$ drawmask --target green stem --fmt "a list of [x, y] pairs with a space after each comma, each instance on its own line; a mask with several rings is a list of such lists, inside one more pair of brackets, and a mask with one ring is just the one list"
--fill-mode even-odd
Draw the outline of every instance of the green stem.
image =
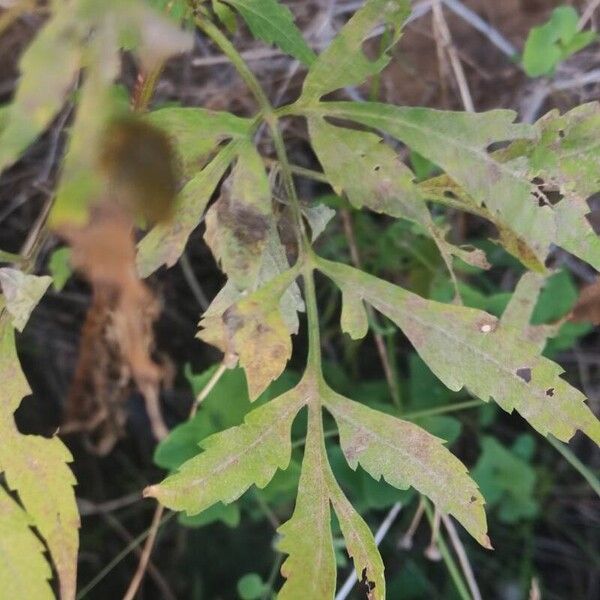
[[[229, 59], [254, 96], [259, 106], [261, 115], [270, 129], [275, 150], [280, 166], [284, 186], [297, 226], [297, 236], [299, 251], [299, 262], [303, 262], [312, 255], [312, 248], [306, 231], [294, 182], [292, 170], [279, 124], [278, 113], [274, 109], [259, 82], [237, 50], [225, 35], [197, 9], [195, 19], [196, 25], [214, 42]], [[318, 313], [312, 267], [307, 265], [303, 272], [303, 279], [305, 283], [305, 299], [307, 306], [309, 345], [308, 365], [316, 368], [315, 372], [320, 373], [321, 356]]]
[[309, 348], [307, 362], [307, 366], [312, 369], [314, 373], [321, 373], [321, 353], [320, 336], [319, 319], [313, 269], [312, 265], [307, 265], [303, 272], [303, 278], [305, 289], [305, 295], [307, 315]]
[[546, 439], [571, 465], [576, 470], [580, 473], [589, 484], [596, 494], [600, 497], [600, 482], [594, 473], [585, 465], [581, 462], [575, 454], [571, 451], [569, 447], [550, 435], [548, 435]]
[[420, 411], [409, 413], [402, 415], [402, 418], [412, 420], [432, 416], [445, 414], [467, 409], [481, 406], [486, 403], [479, 399], [475, 399], [457, 403], [447, 406], [437, 407]]

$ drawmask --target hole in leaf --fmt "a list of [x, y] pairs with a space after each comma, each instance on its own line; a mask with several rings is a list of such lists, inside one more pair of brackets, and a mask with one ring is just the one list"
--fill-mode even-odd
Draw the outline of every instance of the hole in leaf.
[[545, 393], [547, 397], [548, 396], [550, 397], [554, 396], [554, 388], [548, 388]]
[[566, 135], [563, 129], [561, 129], [558, 131], [558, 135], [560, 139], [564, 139]]
[[516, 370], [516, 374], [527, 383], [531, 382], [532, 374], [531, 368], [526, 367], [524, 368], [520, 368]]
[[457, 195], [452, 191], [450, 189], [446, 189], [445, 191], [444, 189], [443, 195], [444, 197], [452, 199], [457, 199]]
[[376, 172], [380, 170], [381, 166], [380, 168], [380, 165], [375, 165], [373, 170]]

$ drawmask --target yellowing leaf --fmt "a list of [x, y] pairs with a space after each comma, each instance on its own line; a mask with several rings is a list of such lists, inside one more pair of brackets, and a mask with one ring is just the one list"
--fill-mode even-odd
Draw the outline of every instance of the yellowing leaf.
[[18, 430], [12, 416], [24, 396], [31, 392], [20, 369], [15, 347], [13, 330], [3, 319], [0, 323], [0, 381], [4, 382], [4, 391], [0, 399], [0, 470], [4, 475], [8, 488], [16, 492], [26, 512], [46, 543], [59, 577], [62, 599], [69, 600], [75, 597], [79, 520], [73, 488], [76, 480], [67, 465], [72, 459], [70, 452], [58, 438], [47, 439], [40, 436], [22, 435]]
[[386, 600], [386, 588], [384, 574], [384, 565], [375, 540], [368, 526], [360, 515], [352, 506], [332, 477], [329, 489], [331, 501], [339, 522], [349, 555], [353, 560], [357, 579], [371, 591], [367, 600]]
[[257, 291], [241, 299], [230, 306], [220, 315], [209, 312], [200, 323], [201, 329], [198, 337], [222, 350], [226, 355], [225, 359], [228, 364], [234, 363], [239, 356], [239, 362], [245, 371], [251, 400], [256, 399], [283, 371], [291, 355], [292, 347], [289, 330], [280, 312], [280, 299], [293, 282], [297, 275], [297, 269], [292, 269], [278, 276]]
[[0, 286], [5, 299], [6, 307], [12, 318], [13, 325], [19, 332], [23, 330], [32, 312], [39, 302], [52, 282], [52, 278], [47, 276], [38, 276], [25, 274], [17, 269], [6, 267], [0, 269]]
[[266, 248], [270, 231], [276, 226], [273, 216], [270, 187], [262, 159], [252, 144], [248, 142], [240, 147], [237, 162], [229, 179], [222, 185], [220, 198], [207, 210], [205, 239], [222, 268], [232, 282], [241, 290], [252, 290], [259, 274], [262, 263], [262, 256]]
[[0, 485], [0, 555], [2, 559], [0, 563], [0, 588], [5, 598], [29, 598], [39, 600], [54, 600], [54, 595], [48, 582], [52, 575], [50, 567], [43, 556], [44, 548], [43, 544], [30, 528], [31, 522], [30, 518], [6, 492]]
[[293, 16], [288, 8], [276, 0], [223, 0], [224, 3], [233, 6], [241, 15], [248, 25], [253, 35], [270, 44], [273, 43], [306, 65], [310, 65], [315, 60], [315, 54], [308, 46], [304, 40], [301, 33], [294, 23]]
[[[527, 160], [518, 159], [507, 162], [501, 162], [490, 155], [486, 149], [493, 143], [520, 138], [533, 138], [536, 130], [527, 125], [513, 123], [515, 113], [505, 110], [496, 110], [478, 114], [443, 111], [425, 108], [400, 107], [376, 103], [333, 102], [320, 104], [317, 112], [340, 118], [348, 119], [389, 133], [441, 167], [466, 190], [479, 206], [484, 205], [493, 213], [497, 213], [519, 235], [524, 238], [542, 264], [557, 233], [550, 206], [541, 206], [533, 185], [529, 180]], [[317, 110], [311, 108], [307, 111], [311, 113]]]
[[487, 402], [491, 396], [508, 413], [515, 409], [536, 429], [543, 435], [550, 433], [562, 441], [568, 441], [579, 428], [596, 442], [600, 442], [600, 423], [585, 403], [584, 395], [561, 378], [562, 369], [555, 363], [541, 356], [538, 344], [522, 339], [521, 331], [500, 325], [496, 318], [482, 311], [460, 306], [443, 304], [425, 299], [399, 287], [347, 266], [319, 259], [317, 267], [343, 287], [347, 286], [398, 325], [433, 372], [450, 390], [459, 391], [464, 385], [473, 394]]
[[183, 464], [176, 473], [166, 478], [162, 483], [148, 487], [144, 491], [144, 497], [155, 497], [162, 504], [172, 509], [185, 511], [189, 515], [197, 514], [220, 501], [227, 504], [237, 499], [253, 484], [262, 488], [271, 480], [277, 469], [287, 469], [291, 454], [291, 425], [303, 402], [303, 398], [296, 389], [254, 410], [247, 415], [243, 424], [213, 435], [202, 442], [203, 452]]
[[235, 156], [237, 149], [237, 142], [233, 141], [227, 144], [215, 157], [209, 164], [185, 185], [178, 198], [172, 219], [168, 222], [158, 224], [143, 238], [138, 247], [137, 266], [140, 277], [147, 277], [162, 265], [170, 267], [176, 263], [183, 251], [190, 235], [200, 222], [204, 210], [224, 173]]
[[322, 432], [321, 411], [318, 406], [309, 406], [309, 426], [297, 498], [294, 512], [290, 520], [281, 526], [278, 531], [282, 537], [278, 549], [289, 555], [280, 570], [286, 581], [278, 595], [278, 600], [304, 600], [308, 598], [331, 599], [335, 594], [336, 569], [332, 535], [328, 477], [330, 469], [326, 456]]
[[362, 43], [367, 36], [380, 22], [390, 26], [394, 29], [392, 44], [398, 40], [402, 25], [410, 13], [410, 3], [405, 0], [369, 0], [352, 17], [330, 44], [318, 57], [311, 66], [304, 83], [301, 102], [311, 103], [330, 92], [345, 87], [360, 84], [369, 76], [379, 73], [389, 62], [390, 56], [385, 52], [373, 62], [363, 54]]
[[443, 446], [442, 441], [413, 424], [379, 412], [330, 392], [324, 398], [325, 405], [333, 415], [339, 428], [341, 445], [350, 466], [355, 470], [359, 463], [376, 481], [383, 477], [390, 484], [400, 489], [405, 489], [411, 486], [430, 498], [442, 512], [453, 515], [480, 544], [490, 548], [485, 515], [483, 508], [484, 500], [476, 485], [468, 476], [466, 467], [449, 451]]

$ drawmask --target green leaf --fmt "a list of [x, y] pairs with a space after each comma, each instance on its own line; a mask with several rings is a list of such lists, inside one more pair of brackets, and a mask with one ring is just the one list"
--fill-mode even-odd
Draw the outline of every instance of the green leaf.
[[292, 347], [289, 330], [283, 318], [280, 308], [280, 301], [284, 293], [294, 281], [297, 275], [297, 269], [292, 269], [278, 276], [257, 291], [232, 304], [221, 313], [208, 310], [199, 324], [202, 328], [198, 335], [200, 339], [217, 347], [225, 354], [226, 364], [235, 364], [238, 358], [240, 366], [245, 370], [250, 398], [254, 400], [265, 390], [270, 383], [281, 375], [291, 355]]
[[142, 277], [147, 277], [162, 265], [170, 267], [176, 263], [183, 251], [190, 235], [197, 226], [208, 203], [221, 178], [236, 155], [239, 142], [232, 141], [223, 148], [208, 165], [185, 185], [178, 198], [173, 217], [169, 222], [156, 225], [142, 240], [138, 246], [137, 265], [138, 271]]
[[182, 525], [189, 528], [200, 528], [216, 522], [221, 522], [229, 527], [234, 528], [238, 526], [241, 520], [241, 514], [240, 507], [236, 504], [229, 504], [225, 505], [219, 502], [215, 504], [198, 514], [190, 516], [182, 513], [178, 516], [178, 522]]
[[533, 468], [513, 451], [504, 447], [493, 438], [485, 436], [481, 439], [482, 452], [472, 472], [473, 477], [479, 485], [489, 507], [498, 509], [498, 516], [501, 521], [507, 523], [515, 523], [523, 519], [530, 519], [536, 515], [539, 508], [535, 498], [536, 473]]
[[0, 322], [0, 381], [4, 382], [3, 394], [0, 399], [0, 470], [4, 475], [8, 488], [16, 492], [30, 520], [46, 543], [59, 578], [62, 599], [71, 599], [75, 597], [79, 519], [73, 487], [75, 479], [67, 464], [73, 460], [70, 452], [57, 437], [49, 439], [39, 436], [20, 434], [14, 421], [13, 414], [24, 396], [31, 392], [21, 371], [16, 352], [13, 330], [3, 318]]
[[237, 162], [230, 177], [222, 184], [220, 197], [206, 213], [206, 230], [204, 238], [229, 280], [241, 290], [254, 290], [262, 264], [263, 255], [267, 245], [269, 233], [276, 225], [273, 215], [270, 186], [261, 156], [249, 141], [240, 147]]
[[286, 581], [278, 595], [278, 600], [303, 600], [307, 598], [332, 599], [335, 593], [336, 569], [332, 536], [328, 477], [329, 471], [322, 433], [321, 412], [319, 408], [311, 407], [309, 411], [309, 424], [296, 505], [291, 519], [280, 527], [278, 531], [282, 537], [279, 543], [279, 550], [289, 555], [280, 569]]
[[522, 331], [502, 326], [496, 317], [475, 309], [431, 301], [348, 266], [319, 259], [317, 267], [342, 287], [347, 286], [398, 325], [433, 372], [450, 390], [459, 391], [465, 385], [472, 394], [487, 402], [491, 397], [507, 412], [517, 411], [542, 435], [552, 434], [563, 441], [568, 441], [579, 428], [596, 442], [600, 441], [600, 423], [585, 403], [584, 395], [561, 378], [562, 369], [556, 364], [540, 355], [538, 345], [522, 338]]
[[265, 594], [270, 589], [263, 581], [260, 575], [256, 573], [246, 573], [237, 583], [237, 590], [241, 600], [258, 600], [263, 598]]
[[222, 141], [240, 138], [247, 139], [250, 134], [252, 123], [250, 119], [241, 118], [224, 111], [214, 111], [197, 107], [168, 107], [149, 112], [146, 117], [152, 124], [164, 130], [173, 140], [177, 151], [183, 163], [185, 172], [193, 175]]
[[287, 468], [291, 454], [291, 425], [304, 400], [295, 389], [256, 409], [248, 414], [243, 424], [213, 435], [202, 442], [203, 452], [183, 464], [175, 474], [169, 476], [161, 483], [147, 487], [144, 491], [144, 497], [154, 497], [165, 506], [174, 510], [184, 510], [189, 515], [196, 515], [218, 502], [229, 503], [237, 500], [253, 483], [262, 489], [272, 478], [276, 470]]
[[32, 312], [39, 302], [52, 282], [52, 278], [47, 276], [38, 276], [26, 274], [19, 270], [8, 267], [0, 268], [0, 284], [5, 301], [6, 307], [12, 318], [12, 324], [19, 332], [23, 330]]
[[31, 520], [25, 511], [5, 492], [4, 488], [0, 486], [0, 553], [2, 557], [0, 564], [0, 584], [3, 595], [7, 598], [29, 598], [39, 600], [54, 600], [54, 595], [48, 582], [52, 576], [51, 569], [44, 557], [44, 546], [30, 528]]
[[230, 34], [235, 34], [237, 27], [236, 15], [227, 5], [223, 0], [212, 0], [211, 4], [213, 11], [218, 18], [218, 19], [226, 28]]
[[526, 41], [523, 57], [523, 66], [528, 76], [533, 77], [552, 74], [558, 64], [596, 39], [594, 32], [578, 32], [578, 26], [579, 16], [576, 10], [571, 6], [563, 6], [555, 8], [549, 20], [543, 25], [532, 28]]
[[48, 266], [53, 282], [54, 288], [58, 291], [62, 290], [73, 273], [70, 263], [71, 250], [67, 247], [63, 247], [54, 250], [51, 255], [49, 261]]
[[390, 57], [386, 51], [373, 62], [363, 54], [362, 45], [365, 38], [378, 24], [382, 23], [394, 29], [390, 47], [399, 40], [402, 25], [410, 13], [409, 1], [403, 0], [369, 0], [353, 16], [325, 50], [317, 58], [310, 68], [305, 81], [300, 102], [312, 103], [328, 93], [338, 89], [362, 83], [368, 76], [377, 74], [388, 64]]
[[355, 470], [359, 463], [376, 481], [382, 477], [394, 487], [405, 489], [411, 486], [431, 499], [442, 512], [452, 514], [480, 544], [490, 548], [482, 496], [474, 482], [468, 477], [466, 467], [443, 446], [442, 441], [413, 424], [379, 412], [331, 392], [324, 398], [325, 405], [334, 417], [339, 428], [341, 445], [350, 466]]
[[250, 29], [253, 35], [269, 44], [275, 44], [287, 53], [306, 65], [311, 65], [315, 59], [315, 54], [308, 46], [304, 40], [301, 33], [294, 23], [293, 15], [287, 7], [281, 4], [276, 0], [222, 0], [227, 4], [233, 6], [240, 14]]

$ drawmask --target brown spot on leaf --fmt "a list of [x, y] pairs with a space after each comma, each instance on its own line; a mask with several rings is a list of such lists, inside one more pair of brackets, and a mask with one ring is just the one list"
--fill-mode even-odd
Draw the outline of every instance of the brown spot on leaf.
[[519, 368], [516, 370], [516, 374], [527, 383], [531, 382], [532, 375], [532, 371], [530, 367], [525, 367], [523, 368]]
[[231, 230], [240, 243], [246, 246], [252, 246], [266, 239], [268, 233], [271, 225], [269, 216], [258, 211], [253, 207], [231, 198], [229, 194], [222, 194], [216, 204], [219, 223], [223, 226]]

